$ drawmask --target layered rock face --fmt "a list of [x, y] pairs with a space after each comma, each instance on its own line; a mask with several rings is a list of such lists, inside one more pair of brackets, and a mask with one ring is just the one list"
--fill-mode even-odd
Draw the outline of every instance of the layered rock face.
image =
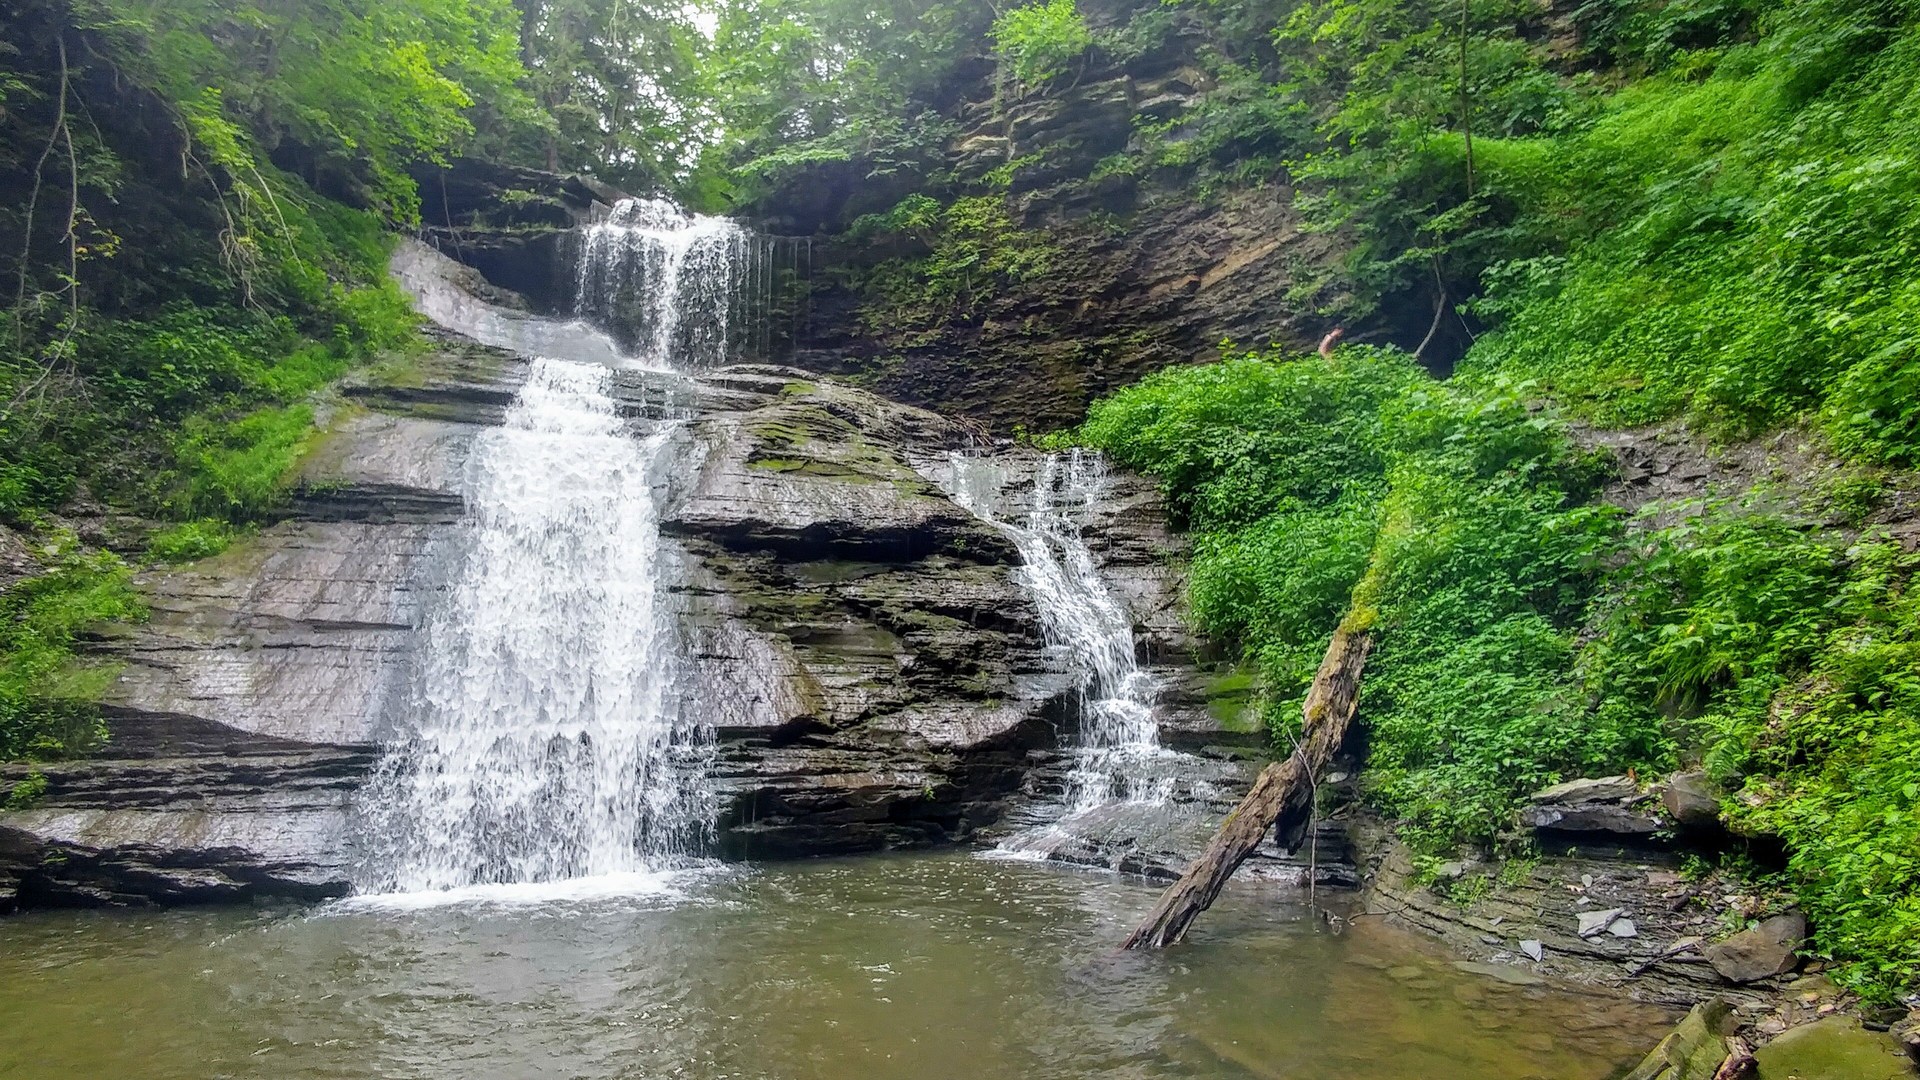
[[[397, 384], [349, 386], [324, 420], [325, 440], [307, 463], [287, 517], [220, 555], [178, 570], [149, 572], [138, 582], [151, 607], [151, 622], [98, 647], [124, 665], [104, 710], [112, 739], [92, 760], [42, 765], [49, 790], [31, 809], [0, 814], [0, 900], [22, 906], [232, 900], [257, 895], [321, 897], [346, 893], [350, 861], [348, 817], [353, 794], [377, 756], [373, 727], [413, 648], [431, 552], [460, 516], [459, 469], [478, 425], [497, 421], [513, 392], [518, 366], [492, 351], [449, 339]], [[0, 774], [17, 781], [29, 770], [16, 764]]]
[[[660, 496], [670, 595], [684, 662], [679, 695], [718, 732], [719, 849], [734, 857], [776, 857], [952, 841], [993, 822], [1035, 771], [1048, 768], [1074, 715], [1074, 680], [1043, 641], [1037, 611], [1014, 577], [1018, 554], [1003, 532], [952, 502], [930, 477], [947, 452], [971, 442], [966, 426], [795, 370], [751, 365], [691, 377], [620, 371], [617, 396], [636, 433], [671, 416], [680, 468]], [[420, 648], [421, 602], [456, 570], [443, 555], [462, 520], [462, 467], [478, 432], [499, 421], [526, 371], [524, 358], [447, 335], [411, 369], [345, 388], [285, 519], [198, 565], [146, 575], [152, 622], [102, 647], [125, 664], [107, 709], [113, 740], [96, 759], [44, 766], [49, 790], [31, 809], [0, 813], [0, 900], [27, 906], [341, 896], [352, 881], [355, 795], [378, 754], [374, 739]], [[1086, 527], [1165, 686], [1167, 738], [1218, 742], [1176, 611], [1178, 546], [1149, 487], [1130, 480]]]
[[[1319, 311], [1339, 307], [1339, 297], [1298, 295], [1343, 258], [1342, 239], [1305, 230], [1288, 187], [1271, 182], [1199, 190], [1193, 177], [1166, 169], [1112, 168], [1141, 126], [1172, 126], [1160, 139], [1176, 143], [1196, 135], [1192, 119], [1214, 82], [1198, 58], [1209, 45], [1191, 25], [1149, 52], [1121, 57], [1094, 49], [1075, 78], [1027, 90], [1008, 85], [988, 59], [959, 64], [939, 95], [952, 136], [921, 160], [823, 160], [795, 170], [752, 205], [736, 209], [772, 244], [771, 274], [783, 314], [755, 356], [830, 374], [851, 375], [887, 397], [982, 422], [1003, 436], [1022, 426], [1042, 432], [1078, 423], [1090, 401], [1166, 366], [1217, 358], [1223, 338], [1247, 348], [1273, 343], [1309, 348], [1331, 325]], [[420, 177], [430, 242], [548, 314], [570, 311], [577, 224], [604, 215], [618, 194], [583, 179], [464, 161]], [[981, 273], [958, 298], [891, 296], [915, 276], [894, 271], [932, 251], [926, 229], [892, 232], [854, 227], [863, 216], [882, 215], [911, 195], [949, 206], [961, 198], [983, 198], [1004, 216], [1008, 235], [979, 244], [1023, 244], [1035, 269], [1016, 282]], [[1432, 310], [1424, 302], [1361, 327], [1411, 347], [1425, 336]], [[1163, 6], [1141, 0], [1090, 0], [1080, 6], [1095, 27], [1116, 29], [1139, 11]]]
[[[1167, 148], [1198, 137], [1213, 78], [1200, 58], [1214, 45], [1184, 14], [1141, 0], [1083, 0], [1078, 10], [1096, 30], [1118, 31], [1138, 16], [1167, 18], [1171, 28], [1150, 48], [1120, 52], [1097, 47], [1077, 61], [1074, 75], [1031, 88], [1016, 85], [988, 59], [957, 66], [937, 97], [953, 135], [923, 160], [821, 162], [797, 171], [750, 209], [770, 232], [810, 236], [811, 294], [790, 362], [823, 371], [859, 374], [889, 397], [984, 421], [999, 431], [1053, 429], [1078, 423], [1090, 401], [1166, 366], [1216, 359], [1224, 338], [1246, 348], [1274, 343], [1308, 348], [1332, 325], [1320, 311], [1341, 308], [1343, 297], [1308, 293], [1345, 257], [1343, 238], [1307, 230], [1285, 183], [1201, 183], [1189, 170], [1151, 165], [1142, 129]], [[864, 215], [883, 215], [910, 195], [950, 207], [967, 198], [1005, 215], [1006, 232], [975, 224], [972, 242], [986, 255], [1016, 247], [1037, 270], [1011, 275], [975, 274], [955, 300], [910, 265], [941, 242], [926, 229], [879, 231], [857, 224]], [[1427, 308], [1362, 328], [1414, 345], [1432, 317]]]

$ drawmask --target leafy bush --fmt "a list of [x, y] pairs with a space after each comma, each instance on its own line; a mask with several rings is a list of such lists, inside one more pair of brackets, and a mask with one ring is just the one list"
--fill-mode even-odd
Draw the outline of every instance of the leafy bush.
[[1677, 74], [1648, 79], [1615, 96], [1588, 130], [1552, 143], [1558, 186], [1581, 214], [1580, 243], [1563, 262], [1493, 276], [1483, 310], [1504, 320], [1467, 358], [1467, 372], [1529, 375], [1570, 405], [1605, 423], [1636, 424], [1683, 412], [1718, 430], [1745, 434], [1812, 412], [1843, 452], [1870, 460], [1910, 463], [1919, 454], [1920, 296], [1912, 247], [1894, 239], [1920, 232], [1920, 36], [1907, 32], [1878, 52], [1836, 53], [1816, 29], [1873, 28], [1873, 12], [1808, 0], [1778, 11], [1774, 35], [1726, 54], [1703, 83]]
[[222, 552], [231, 544], [234, 537], [233, 528], [224, 520], [204, 518], [179, 524], [160, 531], [149, 539], [147, 553], [149, 558], [162, 563], [186, 562], [208, 557]]
[[1843, 978], [1877, 999], [1888, 1001], [1920, 982], [1920, 597], [1910, 585], [1920, 561], [1889, 543], [1868, 541], [1849, 552], [1849, 576], [1834, 598], [1832, 625], [1812, 661], [1777, 700], [1773, 719], [1757, 731], [1747, 763], [1751, 771], [1740, 797], [1731, 804], [1736, 826], [1785, 838], [1791, 850], [1788, 869], [1814, 922], [1816, 944], [1845, 962]]
[[1845, 578], [1841, 549], [1776, 514], [1713, 503], [1685, 521], [1637, 539], [1632, 559], [1613, 576], [1601, 634], [1589, 654], [1594, 680], [1616, 696], [1689, 719], [1717, 771], [1728, 775], [1743, 766], [1742, 756], [1767, 715], [1770, 701], [1792, 672], [1805, 668], [1834, 615], [1828, 603]]
[[1297, 700], [1364, 575], [1373, 572], [1379, 642], [1362, 694], [1372, 746], [1368, 789], [1379, 806], [1406, 819], [1415, 838], [1433, 847], [1489, 836], [1503, 826], [1519, 793], [1584, 769], [1663, 762], [1672, 750], [1659, 719], [1625, 715], [1588, 719], [1568, 662], [1603, 559], [1618, 535], [1614, 516], [1586, 505], [1597, 475], [1554, 425], [1507, 392], [1460, 393], [1433, 381], [1400, 352], [1351, 348], [1328, 360], [1245, 354], [1214, 365], [1161, 372], [1095, 405], [1078, 437], [1163, 480], [1172, 501], [1197, 529], [1189, 600], [1203, 629], [1238, 641], [1259, 663], [1268, 687], [1270, 723], [1282, 745], [1298, 719]]
[[1386, 468], [1386, 438], [1381, 411], [1385, 402], [1428, 380], [1405, 354], [1390, 350], [1346, 349], [1332, 363], [1287, 360], [1281, 352], [1232, 356], [1218, 364], [1161, 371], [1103, 400], [1092, 409], [1079, 435], [1126, 465], [1162, 478], [1178, 513], [1203, 529], [1244, 524], [1263, 517], [1290, 499], [1314, 505], [1333, 504], [1354, 484], [1377, 484]]
[[1010, 9], [995, 20], [990, 32], [996, 53], [1007, 64], [1017, 80], [1025, 86], [1038, 86], [1056, 78], [1092, 45], [1092, 35], [1078, 11], [1074, 0], [1039, 0], [1024, 6]]
[[1377, 639], [1360, 698], [1369, 743], [1364, 792], [1425, 853], [1498, 837], [1523, 793], [1572, 776], [1669, 769], [1695, 755], [1735, 794], [1725, 809], [1736, 829], [1782, 837], [1790, 851], [1787, 874], [1842, 976], [1870, 998], [1891, 1000], [1920, 978], [1920, 601], [1910, 586], [1920, 559], [1870, 535], [1860, 541], [1778, 512], [1783, 500], [1760, 490], [1741, 500], [1652, 508], [1677, 523], [1623, 529], [1619, 515], [1592, 500], [1604, 468], [1572, 448], [1556, 422], [1527, 403], [1533, 387], [1490, 380], [1437, 384], [1395, 353], [1346, 348], [1329, 361], [1270, 353], [1159, 373], [1096, 404], [1075, 437], [1159, 478], [1196, 531], [1189, 599], [1200, 628], [1239, 644], [1261, 670], [1275, 743], [1284, 748], [1298, 725], [1298, 697], [1366, 574]]
[[1652, 714], [1656, 706], [1684, 717], [1710, 769], [1739, 794], [1726, 805], [1732, 823], [1746, 832], [1780, 836], [1789, 846], [1788, 874], [1813, 919], [1816, 943], [1843, 962], [1843, 977], [1869, 996], [1889, 1000], [1920, 979], [1920, 825], [1913, 814], [1920, 787], [1920, 607], [1909, 584], [1920, 560], [1873, 538], [1851, 546], [1813, 526], [1749, 507], [1709, 506], [1701, 517], [1651, 534], [1618, 581], [1602, 634], [1589, 651], [1589, 685], [1606, 694], [1613, 711]]
[[0, 807], [9, 810], [23, 810], [32, 808], [44, 797], [49, 787], [49, 781], [43, 772], [36, 770], [13, 785]]

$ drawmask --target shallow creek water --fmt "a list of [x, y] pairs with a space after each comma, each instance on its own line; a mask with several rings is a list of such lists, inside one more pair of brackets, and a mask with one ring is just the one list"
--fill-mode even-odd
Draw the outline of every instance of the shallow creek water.
[[480, 887], [462, 901], [422, 904], [401, 897], [287, 910], [41, 913], [0, 921], [0, 1077], [282, 1078], [885, 1078], [1278, 1077], [1321, 1080], [1587, 1078], [1614, 1077], [1659, 1036], [1657, 1010], [1468, 975], [1411, 939], [1364, 918], [1336, 937], [1286, 894], [1236, 885], [1198, 926], [1188, 946], [1156, 954], [1115, 953], [1113, 944], [1155, 893], [1151, 886], [1106, 875], [947, 853], [820, 861], [620, 879], [598, 897], [590, 881], [557, 888]]

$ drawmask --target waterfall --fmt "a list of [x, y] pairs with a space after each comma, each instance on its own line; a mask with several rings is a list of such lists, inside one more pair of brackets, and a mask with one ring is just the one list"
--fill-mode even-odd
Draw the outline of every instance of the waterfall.
[[622, 199], [607, 217], [585, 229], [576, 282], [575, 314], [604, 326], [644, 361], [696, 370], [723, 364], [738, 345], [765, 354], [758, 337], [765, 327], [772, 285], [768, 243], [729, 219], [687, 214], [670, 202], [656, 199]]
[[[359, 804], [365, 832], [360, 893], [446, 893], [474, 886], [543, 884], [642, 874], [683, 864], [709, 840], [718, 802], [707, 776], [714, 752], [713, 732], [678, 701], [671, 624], [662, 604], [662, 558], [656, 489], [672, 466], [677, 421], [664, 421], [643, 437], [628, 428], [614, 395], [614, 368], [585, 356], [537, 356], [502, 425], [478, 435], [464, 478], [467, 514], [453, 541], [447, 586], [429, 605], [415, 671], [390, 716], [391, 735]], [[614, 221], [588, 231], [580, 274], [583, 298], [609, 281], [637, 297], [649, 333], [644, 352], [621, 363], [648, 368], [710, 365], [730, 357], [725, 324], [713, 324], [740, 281], [734, 264], [714, 254], [742, 232], [729, 222], [680, 214], [663, 204], [623, 204]]]
[[1078, 681], [1079, 726], [1072, 752], [1065, 808], [1070, 816], [1116, 803], [1159, 803], [1169, 798], [1171, 781], [1165, 777], [1154, 712], [1155, 682], [1137, 663], [1131, 619], [1102, 578], [1077, 522], [1105, 496], [1108, 475], [1101, 457], [1076, 449], [1043, 457], [1036, 472], [1029, 506], [1008, 520], [998, 516], [1006, 478], [1002, 467], [989, 459], [951, 454], [947, 487], [959, 504], [999, 526], [1014, 542], [1022, 558], [1016, 577], [1035, 599], [1048, 647], [1057, 651]]

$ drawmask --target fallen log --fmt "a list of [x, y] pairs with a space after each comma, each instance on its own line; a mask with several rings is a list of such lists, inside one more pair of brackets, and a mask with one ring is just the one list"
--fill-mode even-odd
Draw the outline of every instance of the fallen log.
[[1752, 1080], [1758, 1069], [1758, 1063], [1751, 1044], [1746, 1039], [1736, 1036], [1726, 1037], [1727, 1056], [1713, 1074], [1712, 1080]]
[[1372, 642], [1370, 605], [1358, 604], [1335, 632], [1305, 698], [1302, 734], [1291, 756], [1264, 767], [1249, 792], [1223, 822], [1205, 850], [1167, 890], [1122, 946], [1127, 949], [1161, 948], [1178, 942], [1196, 917], [1210, 906], [1234, 872], [1254, 850], [1270, 828], [1284, 836], [1303, 831], [1311, 818], [1316, 781], [1343, 742], [1356, 707], [1360, 680]]

